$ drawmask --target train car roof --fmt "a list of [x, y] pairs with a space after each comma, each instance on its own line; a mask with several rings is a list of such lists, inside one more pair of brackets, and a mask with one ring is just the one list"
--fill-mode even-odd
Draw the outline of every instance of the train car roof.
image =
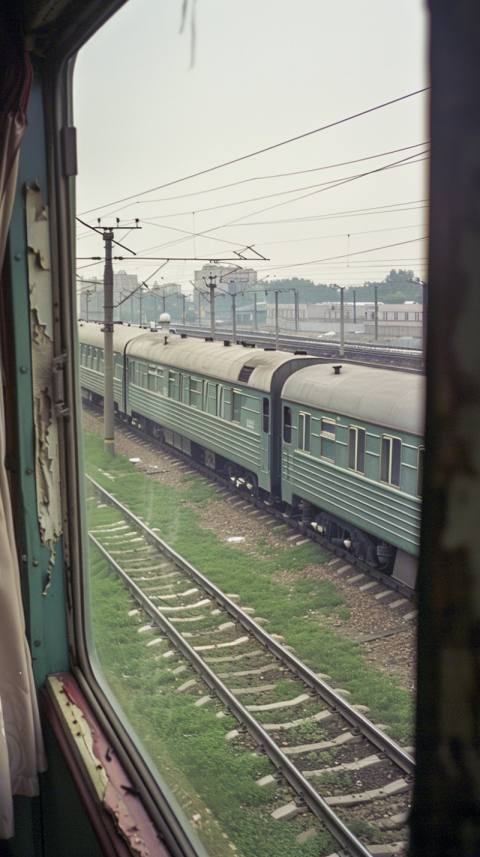
[[339, 374], [335, 374], [332, 364], [320, 364], [301, 369], [285, 381], [282, 393], [282, 398], [312, 409], [318, 409], [338, 415], [344, 415], [387, 428], [422, 436], [424, 431], [425, 391], [425, 377], [421, 375], [349, 364], [343, 365]]
[[[264, 392], [270, 392], [273, 375], [279, 368], [290, 362], [294, 364], [293, 369], [315, 358], [301, 356], [286, 352], [247, 347], [236, 345], [225, 346], [223, 340], [208, 342], [198, 338], [190, 337], [183, 338], [179, 335], [168, 333], [168, 344], [164, 344], [164, 332], [159, 330], [152, 332], [136, 327], [115, 325], [114, 336], [114, 348], [117, 352], [126, 350], [129, 356], [168, 366], [180, 371], [205, 375], [234, 384], [246, 385]], [[79, 336], [81, 342], [98, 347], [103, 347], [102, 325], [81, 322]], [[238, 379], [243, 368], [253, 370], [245, 380]]]
[[[79, 339], [81, 343], [102, 348], [104, 343], [103, 323], [79, 322]], [[114, 339], [116, 350], [123, 350], [127, 342], [132, 339], [145, 334], [146, 330], [136, 326], [131, 326], [125, 325], [119, 326], [115, 325], [114, 332]]]

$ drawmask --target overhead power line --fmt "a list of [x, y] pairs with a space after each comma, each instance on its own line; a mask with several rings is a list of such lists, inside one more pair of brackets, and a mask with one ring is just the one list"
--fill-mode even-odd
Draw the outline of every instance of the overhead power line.
[[248, 159], [297, 141], [361, 117], [412, 97], [427, 91], [431, 88], [429, 86], [357, 113], [307, 132], [258, 150], [254, 152], [197, 172], [181, 178], [174, 180], [144, 191], [96, 207], [81, 213], [83, 216], [111, 205], [116, 205], [165, 188], [200, 176]]
[[381, 250], [413, 243], [418, 241], [427, 240], [429, 236], [422, 236], [422, 237], [373, 248], [369, 248], [365, 250], [328, 257], [323, 259], [311, 260], [307, 262], [297, 263], [292, 263], [287, 265], [275, 266], [269, 266], [269, 270], [278, 270], [286, 268], [291, 268], [322, 263], [364, 254]]
[[197, 191], [182, 194], [171, 197], [138, 201], [138, 200], [112, 212], [109, 212], [109, 216], [113, 215], [121, 211], [134, 205], [157, 203], [167, 201], [175, 201], [181, 199], [189, 198], [230, 188], [252, 182], [289, 177], [333, 169], [383, 157], [417, 148], [430, 145], [429, 140], [419, 144], [411, 145], [388, 151], [347, 161], [303, 170], [299, 170], [285, 173], [255, 176], [218, 186], [212, 187]]

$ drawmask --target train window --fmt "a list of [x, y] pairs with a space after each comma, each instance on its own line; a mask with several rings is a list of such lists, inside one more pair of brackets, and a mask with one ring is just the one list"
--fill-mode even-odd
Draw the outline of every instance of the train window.
[[224, 387], [220, 383], [217, 387], [217, 391], [216, 412], [218, 416], [224, 418]]
[[240, 422], [241, 405], [241, 394], [237, 391], [232, 390], [231, 395], [231, 420], [235, 422]]
[[287, 406], [284, 406], [284, 417], [283, 436], [284, 442], [290, 444], [291, 442], [291, 431], [292, 427], [291, 416], [291, 408]]
[[422, 497], [423, 478], [423, 474], [424, 456], [425, 448], [420, 446], [418, 450], [417, 465], [417, 485], [416, 492], [417, 496]]
[[175, 398], [175, 389], [176, 373], [172, 371], [169, 371], [168, 380], [168, 395], [171, 399]]
[[269, 431], [269, 401], [268, 397], [263, 397], [263, 432], [268, 433]]
[[381, 445], [380, 478], [381, 481], [396, 487], [400, 487], [401, 481], [401, 440], [397, 438], [382, 436]]
[[306, 452], [310, 452], [310, 428], [311, 418], [310, 414], [304, 413], [300, 413], [299, 416], [297, 443], [297, 448]]
[[195, 378], [190, 378], [190, 397], [189, 402], [191, 406], [196, 408], [202, 411], [203, 401], [203, 381]]
[[349, 427], [348, 434], [348, 468], [364, 474], [365, 470], [365, 458], [366, 436], [366, 431], [363, 429], [355, 427]]
[[335, 444], [336, 426], [335, 421], [322, 418], [321, 421], [321, 457], [334, 462], [335, 460]]

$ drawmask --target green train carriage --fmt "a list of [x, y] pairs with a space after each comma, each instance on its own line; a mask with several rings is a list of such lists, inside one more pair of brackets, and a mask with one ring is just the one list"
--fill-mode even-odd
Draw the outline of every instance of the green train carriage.
[[343, 366], [322, 365], [303, 369], [286, 381], [282, 394], [283, 424], [282, 449], [282, 496], [292, 514], [302, 515], [303, 522], [361, 559], [410, 585], [414, 584], [419, 547], [422, 473], [425, 380], [423, 376], [348, 364]]
[[[318, 358], [232, 344], [227, 341], [206, 341], [162, 331], [148, 332], [139, 328], [116, 325], [114, 335], [114, 400], [117, 411], [138, 424], [154, 436], [159, 437], [213, 470], [224, 473], [266, 499], [272, 500], [280, 495], [281, 411], [280, 398], [282, 388], [287, 378], [301, 368], [322, 362]], [[81, 384], [85, 396], [99, 403], [103, 397], [103, 334], [100, 325], [81, 323], [79, 327]]]

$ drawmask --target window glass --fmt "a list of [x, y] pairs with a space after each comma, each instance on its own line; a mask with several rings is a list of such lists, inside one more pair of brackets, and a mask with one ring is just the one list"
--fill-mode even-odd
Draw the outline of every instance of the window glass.
[[401, 485], [401, 463], [402, 445], [400, 439], [383, 436], [381, 442], [380, 480], [398, 487]]
[[284, 406], [284, 427], [283, 434], [284, 442], [290, 444], [291, 442], [291, 408], [287, 406]]
[[391, 474], [391, 484], [400, 487], [401, 479], [401, 441], [396, 438], [392, 438], [392, 451]]
[[336, 426], [335, 421], [329, 419], [321, 418], [321, 434], [320, 447], [321, 457], [333, 462], [335, 462], [335, 442]]
[[348, 433], [348, 468], [353, 470], [356, 469], [356, 428], [349, 428]]
[[268, 397], [263, 397], [263, 432], [268, 434], [269, 430], [269, 407], [270, 405]]
[[348, 436], [348, 468], [361, 473], [365, 473], [365, 454], [366, 432], [364, 429], [355, 427], [349, 427]]
[[422, 497], [423, 483], [423, 478], [424, 456], [425, 448], [420, 446], [418, 450], [417, 465], [417, 487], [416, 492], [418, 496]]
[[356, 470], [362, 473], [366, 472], [365, 471], [365, 459], [366, 437], [366, 431], [363, 429], [357, 429], [357, 453]]
[[298, 448], [303, 450], [304, 446], [304, 414], [300, 413], [298, 419], [297, 445], [297, 449]]
[[173, 371], [169, 370], [168, 383], [168, 396], [173, 399], [177, 396], [175, 392], [177, 386], [178, 391], [178, 379], [177, 374]]
[[231, 396], [231, 417], [232, 421], [240, 423], [241, 405], [241, 394], [233, 390], [232, 389]]
[[[305, 522], [327, 512], [340, 518], [358, 509], [359, 495], [343, 491], [341, 481], [365, 471], [365, 431], [347, 424], [328, 409], [303, 412], [299, 386], [292, 386], [291, 406], [281, 397], [292, 359], [297, 367], [310, 361], [273, 352], [276, 297], [281, 350], [292, 333], [319, 336], [339, 329], [340, 295], [319, 285], [322, 281], [346, 283], [345, 308], [352, 316], [352, 285], [372, 284], [356, 291], [358, 321], [372, 317], [373, 291], [400, 257], [384, 265], [371, 254], [373, 228], [398, 227], [405, 213], [378, 215], [394, 201], [423, 198], [404, 184], [417, 167], [378, 174], [372, 200], [361, 201], [363, 182], [351, 182], [318, 197], [319, 183], [376, 169], [377, 161], [355, 162], [400, 147], [402, 115], [395, 107], [371, 115], [382, 119], [381, 146], [366, 117], [248, 160], [241, 157], [321, 126], [324, 112], [339, 120], [382, 102], [361, 78], [367, 68], [374, 84], [384, 55], [366, 48], [375, 14], [339, 15], [331, 38], [323, 38], [324, 4], [258, 0], [239, 16], [240, 3], [146, 2], [130, 0], [78, 54], [75, 73], [80, 175], [77, 181], [78, 214], [89, 226], [78, 226], [77, 272], [92, 292], [89, 317], [102, 322], [104, 302], [102, 229], [111, 225], [114, 231], [113, 265], [117, 408], [125, 407], [125, 421], [116, 420], [116, 456], [111, 467], [90, 409], [85, 411], [85, 470], [195, 567], [278, 633], [313, 670], [323, 670], [321, 643], [325, 630], [310, 615], [328, 611], [328, 595], [312, 570], [316, 548], [280, 538], [253, 508], [244, 533], [242, 503], [248, 493], [281, 514], [290, 503], [294, 517], [309, 494], [301, 513]], [[294, 795], [257, 787], [274, 768], [247, 737], [224, 738], [237, 725], [230, 714], [124, 588], [123, 583], [93, 548], [83, 570], [87, 583], [83, 603], [91, 602], [92, 662], [147, 753], [146, 763], [157, 769], [184, 813], [185, 835], [199, 836], [210, 857], [315, 856], [336, 851], [321, 822], [312, 815], [274, 821], [271, 812]], [[259, 642], [237, 643], [244, 631], [149, 543], [144, 546], [136, 526], [124, 525], [116, 511], [86, 483], [88, 527], [207, 663], [238, 691], [242, 705], [293, 701], [305, 688], [282, 670], [261, 675], [232, 676], [271, 662], [265, 655], [251, 657]], [[279, 736], [290, 746], [323, 741], [325, 728], [310, 718], [322, 705], [307, 703], [258, 715], [265, 725], [302, 719], [306, 723]], [[83, 384], [96, 400], [102, 399], [103, 349], [92, 324], [85, 332]], [[388, 5], [388, 29], [376, 39], [394, 58], [397, 77], [409, 35], [392, 28], [399, 3]], [[388, 437], [385, 465], [387, 486], [401, 479], [401, 445]], [[168, 445], [168, 454], [123, 428], [131, 417]], [[237, 498], [198, 477], [197, 464], [227, 479]], [[327, 231], [315, 224], [320, 198], [340, 222], [327, 221]], [[214, 285], [215, 341], [210, 343], [209, 277]], [[149, 330], [167, 312], [177, 333]], [[403, 276], [379, 291], [380, 300], [403, 289]], [[232, 342], [234, 274], [236, 299], [239, 345]], [[328, 786], [335, 795], [353, 790], [343, 777]], [[318, 753], [314, 761], [298, 757], [300, 768], [317, 768], [326, 762]], [[331, 69], [332, 87], [309, 86]], [[282, 115], [265, 109], [282, 92]], [[401, 726], [394, 711], [398, 735], [411, 735], [408, 723]], [[252, 349], [254, 330], [270, 335]], [[397, 173], [402, 183], [399, 194], [389, 182]], [[332, 257], [333, 266], [306, 261]], [[343, 72], [349, 85], [334, 89]], [[348, 265], [347, 252], [364, 254]], [[329, 3], [328, 26], [338, 5]], [[172, 460], [178, 450], [187, 466]], [[122, 360], [130, 367], [123, 383]], [[380, 722], [379, 702], [371, 715]], [[218, 172], [200, 172], [228, 163]], [[346, 21], [355, 36], [347, 39]], [[121, 38], [115, 47], [110, 30]], [[355, 87], [347, 79], [355, 69]], [[315, 192], [296, 190], [310, 184]], [[183, 34], [177, 34], [185, 11]]]
[[390, 458], [391, 440], [390, 438], [383, 436], [381, 442], [381, 454], [380, 473], [380, 477], [381, 481], [388, 483], [389, 481]]
[[310, 425], [311, 419], [310, 414], [300, 413], [298, 419], [297, 448], [306, 452], [310, 452]]
[[332, 420], [321, 418], [321, 433], [326, 434], [335, 435], [336, 431], [336, 423]]

